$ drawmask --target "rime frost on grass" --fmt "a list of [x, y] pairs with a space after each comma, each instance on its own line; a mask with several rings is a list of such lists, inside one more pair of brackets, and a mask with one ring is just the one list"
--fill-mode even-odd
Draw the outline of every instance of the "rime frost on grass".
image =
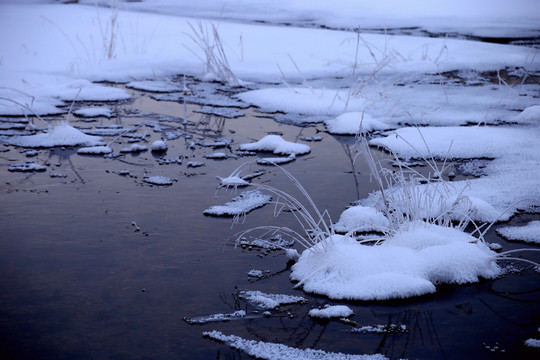
[[225, 314], [221, 313], [214, 314], [206, 316], [189, 317], [185, 317], [182, 319], [186, 322], [191, 325], [198, 324], [203, 324], [215, 322], [220, 322], [241, 319], [246, 317], [246, 312], [243, 310], [239, 310], [232, 313]]
[[112, 115], [112, 111], [110, 108], [106, 107], [89, 107], [87, 108], [82, 108], [77, 110], [73, 112], [76, 116], [83, 117], [87, 118], [102, 117], [110, 118]]
[[342, 135], [354, 135], [381, 130], [387, 130], [391, 128], [390, 125], [375, 119], [365, 112], [348, 112], [331, 119], [325, 121], [326, 128], [331, 134]]
[[219, 331], [215, 331], [203, 332], [203, 336], [222, 342], [235, 349], [241, 350], [254, 357], [259, 359], [274, 360], [292, 359], [299, 360], [386, 360], [387, 358], [381, 354], [367, 355], [356, 355], [328, 352], [322, 350], [306, 349], [302, 349], [291, 347], [281, 344], [250, 340], [244, 339], [234, 335], [226, 335]]
[[521, 241], [540, 244], [540, 221], [530, 221], [527, 225], [523, 226], [510, 226], [498, 228], [496, 232], [501, 235], [505, 238], [511, 241]]
[[71, 126], [67, 122], [63, 122], [49, 129], [47, 133], [25, 136], [21, 136], [8, 140], [8, 143], [19, 146], [35, 148], [44, 147], [73, 146], [84, 145], [95, 146], [104, 144], [101, 137], [93, 136], [85, 134], [79, 130]]
[[258, 141], [253, 143], [245, 144], [240, 145], [239, 149], [243, 151], [269, 151], [279, 155], [300, 155], [309, 153], [311, 149], [308, 145], [295, 143], [286, 141], [278, 135], [267, 135]]
[[103, 155], [112, 153], [112, 149], [108, 146], [94, 146], [90, 147], [83, 147], [78, 149], [77, 152], [78, 154], [89, 155]]
[[313, 309], [308, 312], [309, 316], [316, 318], [326, 319], [335, 318], [346, 318], [353, 315], [353, 311], [347, 306], [343, 305], [328, 305], [321, 309]]
[[173, 180], [167, 177], [161, 176], [153, 176], [149, 177], [145, 177], [143, 180], [147, 183], [155, 185], [171, 185], [173, 184]]
[[239, 297], [243, 298], [261, 308], [266, 309], [274, 309], [282, 305], [286, 305], [298, 303], [303, 303], [308, 301], [304, 298], [299, 296], [286, 295], [282, 294], [268, 294], [258, 291], [242, 291], [239, 293]]
[[46, 170], [46, 167], [29, 161], [29, 162], [10, 164], [8, 167], [8, 171], [13, 172], [30, 172], [34, 171], [41, 172]]
[[335, 231], [339, 233], [356, 232], [363, 232], [378, 231], [380, 232], [388, 229], [390, 224], [387, 218], [383, 214], [372, 207], [354, 206], [345, 210], [340, 216], [339, 220], [333, 227]]
[[334, 235], [302, 253], [297, 263], [292, 266], [291, 280], [300, 281], [305, 291], [325, 295], [333, 299], [368, 300], [383, 300], [413, 297], [435, 292], [437, 283], [460, 284], [477, 282], [481, 278], [494, 278], [502, 273], [495, 260], [496, 254], [487, 245], [475, 238], [456, 229], [419, 222], [412, 222], [398, 231], [380, 245], [370, 246], [360, 244], [348, 236]]
[[267, 204], [271, 201], [271, 196], [264, 194], [257, 190], [252, 190], [248, 191], [245, 191], [239, 196], [232, 199], [232, 201], [228, 202], [224, 205], [216, 205], [209, 208], [204, 211], [204, 214], [208, 215], [223, 216], [237, 216], [246, 214], [255, 209], [263, 206]]

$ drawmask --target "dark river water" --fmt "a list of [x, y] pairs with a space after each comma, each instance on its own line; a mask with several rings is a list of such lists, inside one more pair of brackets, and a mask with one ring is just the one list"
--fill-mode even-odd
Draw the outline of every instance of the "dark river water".
[[[200, 139], [233, 138], [233, 154], [240, 143], [251, 142], [271, 132], [280, 132], [289, 142], [305, 136], [322, 136], [321, 142], [306, 142], [313, 151], [284, 166], [299, 179], [321, 209], [327, 209], [335, 222], [348, 204], [376, 189], [369, 181], [368, 169], [359, 160], [353, 169], [348, 151], [355, 139], [335, 137], [317, 130], [325, 130], [323, 125], [302, 128], [278, 123], [247, 109], [245, 118], [231, 119], [211, 117], [191, 112], [199, 106], [188, 106], [188, 119], [195, 124], [185, 128], [194, 137], [171, 140], [165, 158], [183, 157], [182, 164], [161, 165], [149, 151], [107, 160], [100, 156], [82, 156], [68, 148], [40, 149], [38, 155], [27, 160], [18, 148], [9, 147], [0, 157], [0, 345], [3, 359], [246, 359], [248, 355], [202, 336], [203, 331], [216, 330], [254, 340], [282, 343], [291, 346], [354, 354], [381, 353], [391, 358], [430, 359], [496, 359], [535, 358], [539, 351], [523, 346], [523, 340], [540, 337], [539, 275], [530, 269], [497, 279], [464, 286], [440, 286], [434, 295], [401, 301], [383, 302], [336, 302], [301, 292], [290, 281], [287, 260], [281, 251], [267, 253], [234, 247], [230, 236], [243, 229], [268, 224], [295, 227], [294, 219], [286, 214], [274, 219], [271, 205], [248, 214], [246, 221], [231, 228], [231, 219], [203, 216], [205, 208], [225, 203], [238, 193], [216, 192], [217, 176], [226, 176], [253, 156], [215, 160], [205, 159], [205, 155], [220, 151], [232, 154], [229, 149], [213, 149], [188, 143]], [[72, 125], [118, 124], [127, 127], [150, 120], [182, 128], [178, 122], [157, 119], [155, 114], [182, 117], [183, 106], [177, 103], [152, 101], [146, 94], [134, 92], [134, 103], [117, 107], [122, 115], [125, 108], [137, 109], [144, 115], [137, 117], [124, 116], [92, 123], [74, 119]], [[309, 309], [327, 304], [347, 304], [356, 314], [350, 319], [361, 325], [406, 325], [407, 333], [351, 333], [351, 326], [340, 321], [316, 322], [307, 315]], [[304, 296], [309, 302], [279, 307], [267, 318], [238, 296], [238, 290], [258, 290], [266, 293]], [[245, 310], [254, 317], [192, 326], [182, 318]], [[252, 166], [266, 172], [256, 180], [287, 190], [294, 187], [275, 167]], [[7, 171], [7, 164], [26, 160], [49, 164], [46, 172], [20, 173]], [[152, 186], [143, 182], [143, 176], [163, 175], [177, 180], [170, 186]], [[486, 240], [501, 243], [505, 250], [529, 245], [509, 243], [490, 231]], [[537, 215], [521, 214], [510, 222], [517, 225], [538, 219]], [[246, 275], [251, 269], [268, 270], [268, 276], [257, 280]], [[129, 145], [124, 137], [112, 145], [116, 151]], [[186, 166], [189, 161], [205, 161], [205, 166], [195, 168]], [[161, 135], [143, 126], [150, 134], [150, 142]], [[129, 170], [129, 176], [118, 175], [121, 170]], [[50, 177], [56, 172], [67, 177]]]

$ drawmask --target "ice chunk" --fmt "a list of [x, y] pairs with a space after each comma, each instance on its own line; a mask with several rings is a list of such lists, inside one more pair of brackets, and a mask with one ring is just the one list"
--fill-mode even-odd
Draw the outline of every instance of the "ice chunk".
[[109, 146], [94, 146], [90, 147], [83, 147], [78, 149], [77, 152], [78, 154], [91, 155], [102, 155], [109, 154], [113, 151], [112, 150]]
[[343, 305], [334, 305], [332, 306], [328, 305], [321, 309], [313, 309], [309, 311], [309, 316], [317, 318], [329, 319], [330, 318], [345, 318], [353, 315], [353, 311], [347, 306]]
[[276, 154], [285, 155], [299, 155], [308, 153], [312, 150], [308, 145], [289, 142], [285, 140], [279, 135], [267, 135], [258, 141], [253, 143], [240, 145], [240, 150], [245, 151], [270, 151]]
[[157, 185], [171, 185], [173, 184], [173, 180], [167, 177], [161, 176], [152, 176], [150, 177], [146, 177], [145, 176], [144, 181], [150, 184]]
[[204, 211], [204, 214], [208, 215], [223, 216], [236, 216], [246, 214], [255, 209], [265, 205], [271, 201], [271, 196], [264, 194], [257, 190], [244, 191], [240, 196], [233, 198], [231, 202], [229, 202], [224, 205], [216, 205], [209, 208]]
[[285, 305], [297, 303], [303, 303], [307, 301], [305, 298], [298, 296], [279, 294], [268, 294], [258, 291], [241, 291], [239, 294], [240, 297], [245, 299], [252, 303], [264, 309], [273, 309], [278, 307], [281, 305]]
[[80, 145], [87, 145], [94, 146], [103, 144], [102, 138], [95, 136], [85, 134], [79, 130], [71, 126], [67, 122], [63, 122], [49, 129], [47, 133], [25, 136], [16, 137], [7, 141], [8, 143], [19, 146], [36, 148], [41, 147], [75, 146]]
[[158, 141], [154, 141], [151, 146], [151, 151], [154, 152], [162, 152], [167, 150], [167, 145], [165, 141], [161, 140], [156, 140]]

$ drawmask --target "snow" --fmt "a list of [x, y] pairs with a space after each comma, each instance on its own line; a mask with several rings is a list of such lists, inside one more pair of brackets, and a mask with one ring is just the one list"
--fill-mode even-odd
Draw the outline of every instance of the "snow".
[[387, 130], [391, 127], [383, 122], [375, 119], [365, 112], [349, 112], [339, 115], [338, 117], [325, 121], [326, 128], [331, 134], [346, 135], [356, 135], [381, 130]]
[[217, 177], [220, 182], [220, 186], [227, 187], [235, 187], [233, 188], [248, 186], [249, 182], [238, 176], [231, 176], [224, 178], [217, 176], [219, 177]]
[[523, 226], [509, 226], [501, 227], [497, 229], [497, 233], [501, 235], [507, 239], [513, 241], [523, 241], [527, 242], [540, 244], [540, 221], [530, 221], [527, 225]]
[[334, 305], [332, 306], [328, 305], [321, 309], [314, 309], [310, 310], [308, 314], [312, 317], [325, 319], [334, 318], [345, 318], [353, 315], [353, 311], [347, 306], [343, 305]]
[[73, 112], [75, 116], [76, 115], [82, 117], [90, 118], [97, 117], [103, 117], [110, 118], [112, 115], [112, 111], [110, 108], [106, 107], [86, 107], [84, 108], [80, 108]]
[[388, 359], [384, 356], [379, 354], [371, 355], [353, 355], [340, 353], [326, 352], [321, 350], [307, 349], [300, 349], [276, 343], [272, 343], [260, 341], [248, 340], [242, 338], [234, 335], [224, 335], [222, 332], [214, 330], [215, 331], [203, 332], [203, 336], [219, 341], [224, 342], [233, 348], [241, 350], [256, 358], [270, 360], [294, 359], [303, 360], [380, 360]]
[[309, 153], [311, 149], [308, 145], [295, 143], [284, 140], [281, 136], [277, 135], [268, 135], [253, 143], [245, 144], [240, 145], [239, 149], [243, 151], [269, 151], [279, 155], [300, 155]]
[[173, 180], [167, 177], [161, 176], [152, 176], [148, 177], [145, 177], [143, 180], [147, 183], [155, 185], [171, 185], [173, 184]]
[[128, 148], [123, 148], [119, 151], [122, 153], [134, 153], [143, 152], [148, 150], [148, 147], [145, 145], [133, 144]]
[[78, 149], [77, 152], [78, 154], [91, 155], [103, 155], [112, 153], [112, 149], [108, 146], [94, 146], [90, 147], [83, 147]]
[[103, 144], [101, 137], [87, 135], [71, 126], [66, 122], [60, 122], [59, 124], [50, 128], [47, 133], [25, 136], [20, 136], [5, 140], [6, 143], [18, 146], [35, 148], [46, 147], [71, 146], [84, 145], [94, 146]]
[[494, 278], [502, 273], [495, 261], [496, 254], [486, 245], [475, 238], [458, 230], [420, 222], [412, 223], [384, 241], [381, 245], [370, 246], [360, 244], [348, 236], [334, 235], [302, 253], [297, 263], [292, 266], [291, 279], [299, 281], [305, 291], [328, 296], [333, 299], [364, 300], [386, 300], [413, 297], [435, 292], [437, 284], [445, 283], [454, 284], [462, 284], [476, 282], [481, 278]]
[[151, 146], [151, 151], [154, 152], [162, 152], [167, 150], [167, 145], [165, 141], [161, 140], [157, 140], [153, 142]]
[[355, 333], [400, 333], [408, 331], [406, 325], [399, 325], [393, 324], [385, 325], [380, 324], [372, 326], [366, 326], [356, 327], [350, 330]]
[[10, 164], [8, 167], [8, 171], [15, 172], [28, 172], [37, 171], [41, 172], [46, 170], [46, 167], [35, 163], [30, 161], [29, 162]]
[[286, 157], [266, 157], [258, 159], [257, 160], [257, 164], [264, 165], [279, 165], [289, 163], [295, 160], [296, 158], [293, 154], [292, 156]]
[[524, 342], [525, 346], [536, 348], [540, 348], [540, 339], [535, 339], [532, 338], [528, 339]]
[[232, 201], [228, 202], [224, 205], [216, 205], [209, 208], [204, 211], [204, 214], [208, 215], [223, 216], [235, 216], [244, 215], [255, 209], [265, 205], [271, 201], [271, 196], [263, 194], [257, 190], [251, 190], [249, 191], [245, 191], [238, 196], [232, 199]]
[[258, 291], [240, 291], [239, 296], [263, 309], [274, 309], [282, 305], [286, 305], [298, 303], [303, 303], [307, 301], [305, 298], [298, 296], [279, 294], [268, 294]]
[[186, 322], [191, 325], [196, 324], [204, 324], [214, 322], [228, 321], [233, 320], [246, 318], [247, 313], [243, 310], [238, 310], [227, 314], [219, 313], [206, 316], [190, 317], [185, 317], [182, 319]]
[[519, 123], [532, 124], [539, 124], [540, 122], [540, 105], [534, 105], [524, 109], [520, 114], [516, 116], [514, 120]]
[[219, 117], [230, 118], [236, 118], [245, 116], [245, 114], [237, 110], [229, 108], [223, 108], [211, 106], [205, 106], [200, 109], [199, 109], [194, 110], [194, 112], [201, 113], [209, 115], [214, 115]]
[[333, 227], [336, 232], [340, 233], [355, 232], [384, 231], [389, 228], [389, 223], [387, 218], [383, 214], [372, 207], [358, 206], [352, 206], [344, 211], [340, 216], [339, 220]]
[[205, 158], [210, 159], [216, 159], [218, 160], [223, 159], [227, 159], [228, 156], [225, 153], [221, 152], [214, 152], [216, 153], [209, 154], [205, 156]]
[[161, 93], [165, 93], [181, 91], [184, 89], [171, 81], [159, 81], [155, 80], [155, 81], [148, 80], [146, 81], [134, 81], [130, 82], [125, 85], [127, 88], [131, 88], [145, 91]]

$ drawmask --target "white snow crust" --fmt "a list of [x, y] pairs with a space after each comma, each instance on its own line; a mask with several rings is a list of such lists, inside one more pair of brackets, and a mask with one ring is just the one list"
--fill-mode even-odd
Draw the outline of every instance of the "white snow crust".
[[264, 194], [257, 190], [248, 190], [250, 191], [245, 191], [224, 205], [218, 205], [212, 206], [204, 211], [204, 214], [219, 216], [237, 216], [246, 214], [255, 209], [265, 205], [271, 201], [271, 196]]
[[78, 116], [90, 118], [97, 117], [103, 117], [110, 118], [112, 115], [112, 111], [110, 108], [106, 107], [88, 107], [86, 108], [81, 108], [73, 112], [74, 114]]
[[507, 226], [499, 228], [495, 231], [504, 237], [509, 240], [516, 241], [521, 241], [540, 244], [540, 221], [530, 221], [527, 225], [523, 226]]
[[379, 130], [386, 130], [391, 129], [389, 125], [381, 121], [375, 119], [365, 112], [349, 112], [339, 115], [338, 117], [327, 120], [325, 123], [327, 129], [331, 134], [346, 135], [356, 135], [364, 133], [367, 133]]
[[162, 176], [149, 176], [151, 177], [146, 177], [145, 176], [144, 181], [150, 184], [157, 185], [172, 185], [173, 183], [172, 179]]
[[372, 207], [358, 206], [352, 206], [344, 211], [340, 216], [339, 220], [333, 227], [335, 231], [339, 233], [356, 232], [362, 232], [377, 231], [381, 232], [387, 230], [389, 227], [389, 223], [387, 218], [383, 214]]
[[308, 145], [295, 143], [284, 140], [281, 136], [277, 135], [267, 135], [261, 139], [256, 142], [247, 144], [241, 144], [239, 149], [243, 151], [269, 151], [281, 155], [298, 155], [310, 153], [311, 149]]
[[239, 296], [260, 307], [264, 309], [273, 309], [278, 307], [281, 305], [285, 305], [297, 303], [302, 303], [307, 301], [305, 298], [298, 296], [279, 294], [268, 294], [258, 291], [241, 291]]
[[299, 349], [281, 344], [250, 340], [247, 340], [234, 335], [226, 335], [219, 331], [215, 331], [203, 332], [203, 335], [212, 339], [223, 342], [233, 348], [241, 350], [256, 358], [270, 360], [296, 359], [300, 360], [383, 360], [388, 359], [381, 354], [367, 355], [356, 355], [328, 352], [322, 350], [306, 349]]
[[78, 149], [77, 152], [78, 154], [93, 155], [103, 155], [112, 153], [112, 149], [108, 146], [94, 146], [90, 147], [83, 147]]
[[62, 122], [57, 125], [50, 128], [47, 133], [25, 136], [19, 136], [7, 140], [8, 143], [19, 146], [35, 148], [44, 147], [73, 146], [82, 145], [96, 146], [103, 144], [102, 138], [97, 136], [88, 135], [71, 126], [66, 122]]
[[345, 305], [328, 305], [321, 309], [311, 309], [308, 314], [312, 317], [317, 318], [327, 319], [332, 318], [345, 318], [353, 315], [353, 311], [349, 307]]

